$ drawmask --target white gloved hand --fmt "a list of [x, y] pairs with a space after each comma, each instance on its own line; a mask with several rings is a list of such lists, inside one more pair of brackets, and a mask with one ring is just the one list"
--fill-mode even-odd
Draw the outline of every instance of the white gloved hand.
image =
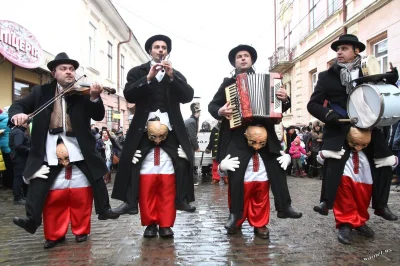
[[235, 168], [239, 168], [240, 161], [239, 163], [238, 157], [230, 158], [231, 156], [229, 153], [221, 162], [219, 166], [219, 170], [222, 171], [235, 171]]
[[320, 151], [320, 154], [322, 154], [321, 158], [323, 159], [327, 158], [342, 159], [340, 158], [344, 155], [345, 151], [344, 149], [340, 149], [342, 150], [340, 151], [324, 150]]
[[181, 145], [179, 145], [178, 150], [178, 156], [181, 158], [185, 158], [183, 159], [189, 160], [186, 153], [185, 152], [182, 148]]
[[47, 174], [50, 172], [50, 168], [46, 165], [42, 165], [41, 168], [34, 173], [31, 177], [27, 178], [23, 177], [23, 181], [27, 184], [31, 183], [30, 182], [30, 180], [37, 178], [47, 179], [48, 178]]
[[374, 162], [377, 168], [388, 166], [392, 166], [392, 167], [397, 165], [398, 161], [397, 157], [393, 155], [387, 157], [376, 159], [374, 157]]
[[278, 157], [277, 159], [279, 163], [284, 170], [286, 170], [288, 165], [291, 163], [291, 158], [289, 154], [285, 154], [285, 152], [281, 151], [280, 152], [282, 156]]
[[135, 164], [139, 161], [140, 160], [138, 159], [142, 157], [141, 152], [140, 150], [136, 150], [134, 156], [132, 160], [132, 163]]

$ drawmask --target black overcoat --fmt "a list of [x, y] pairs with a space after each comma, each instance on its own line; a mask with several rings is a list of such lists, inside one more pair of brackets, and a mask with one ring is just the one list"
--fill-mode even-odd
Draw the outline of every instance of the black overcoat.
[[[97, 102], [92, 102], [89, 95], [72, 95], [66, 97], [67, 109], [74, 132], [83, 156], [91, 175], [86, 177], [89, 179], [99, 180], [107, 172], [107, 168], [103, 159], [95, 148], [96, 144], [95, 138], [91, 133], [90, 123], [91, 119], [97, 121], [101, 121], [104, 117], [105, 111], [101, 96]], [[51, 104], [41, 112], [33, 118], [31, 134], [31, 147], [25, 170], [23, 174], [26, 177], [30, 177], [44, 164], [44, 160], [47, 134], [49, 129], [50, 119], [54, 104]], [[22, 113], [29, 114], [33, 112], [55, 96], [57, 81], [55, 80], [48, 84], [35, 86], [30, 94], [20, 100], [13, 103], [8, 111], [10, 120], [15, 114]]]
[[[126, 136], [124, 146], [122, 151], [112, 194], [112, 198], [118, 199], [127, 202], [126, 193], [131, 176], [132, 162], [134, 154], [138, 147], [144, 132], [152, 102], [151, 91], [152, 89], [151, 82], [159, 82], [154, 78], [149, 84], [147, 81], [147, 75], [150, 70], [150, 61], [132, 69], [128, 72], [127, 79], [127, 83], [124, 90], [124, 96], [129, 103], [136, 103], [136, 108], [135, 113]], [[173, 130], [177, 136], [180, 144], [187, 155], [189, 159], [191, 172], [188, 174], [192, 176], [193, 162], [193, 151], [189, 140], [180, 109], [180, 103], [187, 103], [193, 100], [194, 90], [187, 82], [184, 76], [178, 71], [174, 69], [174, 78], [171, 83], [167, 75], [165, 75], [162, 81], [165, 84], [167, 101], [165, 104]]]

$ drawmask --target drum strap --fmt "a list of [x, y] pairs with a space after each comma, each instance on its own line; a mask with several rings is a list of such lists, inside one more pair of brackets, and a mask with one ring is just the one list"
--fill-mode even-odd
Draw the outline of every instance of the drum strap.
[[344, 118], [346, 118], [348, 115], [346, 110], [344, 109], [339, 105], [335, 103], [329, 102], [329, 106], [336, 112], [342, 116]]

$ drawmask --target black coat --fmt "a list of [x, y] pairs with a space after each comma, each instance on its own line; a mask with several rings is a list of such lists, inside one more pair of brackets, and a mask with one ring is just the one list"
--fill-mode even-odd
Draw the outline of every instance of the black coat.
[[27, 159], [29, 154], [30, 146], [30, 137], [26, 134], [26, 130], [24, 127], [20, 126], [15, 126], [17, 127], [12, 128], [9, 134], [9, 146], [11, 150], [11, 152], [10, 156], [13, 161], [21, 161], [25, 162]]
[[210, 137], [209, 139], [209, 143], [206, 149], [212, 151], [212, 158], [215, 159], [216, 159], [218, 149], [219, 133], [219, 125], [216, 125], [211, 131]]
[[[104, 161], [95, 148], [96, 142], [91, 132], [90, 125], [91, 120], [100, 121], [104, 118], [105, 112], [104, 106], [101, 98], [96, 102], [91, 102], [89, 95], [74, 95], [66, 97], [67, 109], [67, 113], [69, 114], [72, 126], [83, 156], [91, 175], [89, 178], [100, 179], [108, 171]], [[47, 135], [49, 129], [50, 119], [54, 104], [51, 104], [41, 112], [33, 118], [31, 134], [32, 143], [28, 159], [25, 170], [23, 174], [26, 178], [32, 176], [44, 163], [44, 159]], [[29, 114], [33, 112], [55, 96], [57, 81], [55, 80], [48, 84], [35, 86], [30, 94], [20, 100], [13, 103], [8, 111], [10, 120], [15, 114], [22, 113]]]
[[192, 116], [184, 121], [188, 136], [192, 146], [193, 151], [195, 151], [199, 149], [198, 140], [197, 142], [198, 124], [198, 118], [194, 117], [194, 115], [192, 115]]
[[[132, 69], [128, 72], [127, 79], [127, 83], [124, 90], [124, 95], [128, 103], [136, 103], [136, 110], [128, 131], [125, 140], [120, 159], [112, 194], [113, 198], [126, 201], [126, 191], [129, 183], [133, 156], [138, 147], [144, 132], [153, 99], [150, 92], [152, 89], [152, 82], [158, 82], [154, 77], [150, 84], [147, 81], [147, 75], [150, 70], [150, 61]], [[189, 159], [191, 170], [193, 167], [193, 150], [189, 140], [180, 109], [180, 103], [188, 103], [193, 99], [194, 91], [192, 87], [187, 82], [185, 78], [181, 73], [174, 69], [174, 78], [171, 83], [167, 74], [162, 81], [166, 89], [166, 96], [167, 100], [165, 103], [173, 130], [177, 136], [182, 147]]]
[[[225, 78], [211, 102], [209, 103], [208, 108], [209, 113], [216, 119], [218, 120], [222, 119], [220, 130], [220, 138], [218, 142], [218, 148], [217, 161], [220, 162], [226, 157], [228, 145], [231, 139], [232, 134], [243, 133], [236, 129], [230, 130], [229, 120], [224, 117], [219, 116], [218, 112], [221, 107], [226, 104], [227, 101], [225, 93], [225, 88], [230, 85], [236, 82], [236, 78], [233, 77], [229, 78]], [[262, 124], [266, 128], [268, 132], [268, 136], [266, 148], [270, 152], [280, 155], [281, 146], [274, 129], [274, 124], [270, 123], [267, 121], [258, 121], [257, 124]], [[291, 105], [289, 97], [287, 103], [283, 105], [283, 112], [289, 109]]]

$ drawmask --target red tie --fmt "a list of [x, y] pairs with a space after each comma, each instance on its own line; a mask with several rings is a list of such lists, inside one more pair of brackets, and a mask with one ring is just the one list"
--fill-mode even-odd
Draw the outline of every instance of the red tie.
[[353, 157], [352, 157], [354, 168], [354, 174], [358, 174], [359, 172], [359, 156], [358, 152], [353, 152]]
[[72, 166], [68, 166], [66, 167], [65, 168], [65, 179], [67, 180], [71, 180], [72, 174]]
[[160, 164], [160, 147], [158, 146], [157, 145], [154, 149], [154, 164], [155, 166], [159, 166]]
[[259, 160], [258, 153], [255, 153], [253, 156], [253, 172], [258, 172], [259, 170]]

